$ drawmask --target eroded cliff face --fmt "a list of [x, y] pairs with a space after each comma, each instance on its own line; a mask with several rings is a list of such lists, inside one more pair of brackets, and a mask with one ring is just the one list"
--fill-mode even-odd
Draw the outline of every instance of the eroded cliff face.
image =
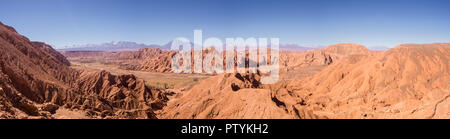
[[152, 48], [154, 49], [150, 49], [146, 48], [148, 49], [142, 49], [138, 51], [143, 51], [142, 54], [145, 55], [149, 55], [142, 60], [144, 61], [139, 64], [141, 65], [133, 66], [122, 66], [123, 69], [132, 70], [137, 70], [153, 72], [159, 72], [163, 73], [172, 72], [171, 66], [172, 58], [177, 52], [175, 51], [169, 51], [158, 49]]
[[[450, 91], [450, 69], [449, 65], [450, 44], [412, 44], [404, 45], [382, 52], [371, 52], [359, 45], [349, 44], [332, 45], [322, 50], [314, 50], [301, 54], [305, 55], [319, 53], [324, 54], [314, 58], [312, 64], [325, 65], [324, 69], [316, 73], [290, 80], [284, 80], [272, 85], [259, 85], [260, 74], [221, 74], [206, 80], [180, 95], [168, 104], [161, 113], [161, 118], [450, 118], [450, 114], [448, 110]], [[327, 63], [327, 53], [334, 62]], [[290, 74], [288, 71], [281, 74]], [[298, 57], [303, 62], [303, 57]]]
[[[450, 44], [412, 44], [410, 45], [401, 45], [376, 55], [353, 55], [345, 58], [329, 66], [320, 72], [310, 77], [289, 82], [287, 85], [280, 87], [279, 92], [289, 92], [286, 98], [293, 101], [285, 101], [293, 108], [297, 107], [300, 108], [312, 109], [316, 115], [325, 116], [331, 118], [449, 118], [450, 116], [448, 109], [448, 98], [450, 94], [450, 70], [449, 64]], [[296, 104], [295, 98], [301, 100], [302, 104]]]
[[80, 61], [91, 62], [93, 61], [102, 63], [115, 64], [119, 65], [119, 69], [142, 71], [167, 73], [172, 72], [171, 65], [172, 57], [178, 52], [174, 51], [163, 50], [158, 48], [143, 48], [136, 51], [116, 51], [112, 52], [106, 51], [62, 51], [61, 53], [65, 56], [74, 61]]
[[343, 43], [341, 44], [332, 45], [322, 49], [311, 50], [304, 52], [296, 52], [282, 51], [280, 55], [280, 65], [287, 70], [294, 70], [300, 68], [312, 66], [326, 66], [331, 64], [347, 56], [354, 55], [373, 55], [376, 53], [369, 50], [365, 47], [361, 45], [350, 43]]
[[164, 91], [151, 87], [147, 87], [142, 79], [139, 79], [133, 75], [113, 75], [106, 71], [96, 72], [90, 72], [85, 71], [80, 75], [80, 79], [77, 82], [76, 87], [82, 89], [82, 98], [77, 98], [69, 103], [65, 103], [65, 107], [78, 108], [84, 110], [88, 110], [92, 115], [110, 118], [156, 118], [153, 111], [160, 109], [164, 106], [168, 99]]
[[25, 37], [20, 35], [11, 27], [1, 24], [0, 26], [0, 118], [56, 118], [52, 116], [58, 108], [62, 108], [75, 109], [85, 111], [90, 118], [155, 118], [153, 110], [161, 108], [167, 100], [163, 91], [145, 86], [143, 80], [139, 79], [132, 75], [113, 75], [105, 71], [99, 72], [95, 72], [77, 71], [67, 66], [71, 65], [65, 57], [46, 44], [39, 42], [31, 42]]
[[211, 78], [207, 79], [196, 85], [191, 89], [175, 98], [162, 110], [159, 116], [161, 118], [171, 118], [182, 119], [186, 118], [205, 119], [234, 119], [263, 118], [261, 119], [295, 118], [292, 116], [287, 114], [274, 103], [271, 98], [271, 91], [265, 88], [259, 83], [260, 75], [256, 74], [233, 74], [230, 73], [226, 74], [221, 74]]
[[70, 63], [65, 56], [58, 52], [54, 50], [51, 46], [46, 44], [42, 42], [31, 42], [31, 44], [35, 47], [40, 49], [51, 56], [54, 59], [58, 62], [63, 65], [70, 66]]

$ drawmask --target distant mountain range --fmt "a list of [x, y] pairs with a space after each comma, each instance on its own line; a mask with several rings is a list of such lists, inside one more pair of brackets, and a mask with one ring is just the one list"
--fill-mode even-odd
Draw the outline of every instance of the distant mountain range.
[[380, 46], [371, 46], [373, 47], [368, 47], [368, 49], [378, 51], [382, 51], [390, 49], [388, 48], [390, 47]]
[[153, 44], [149, 45], [140, 43], [124, 41], [113, 41], [113, 42], [98, 44], [94, 44], [78, 45], [68, 46], [64, 48], [60, 49], [57, 50], [62, 51], [112, 51], [131, 50], [137, 50], [143, 48], [153, 48], [166, 49], [166, 50], [170, 49], [171, 42], [165, 45], [159, 45]]
[[[58, 49], [56, 50], [63, 51], [112, 51], [133, 50], [137, 50], [143, 48], [157, 48], [165, 50], [170, 50], [170, 45], [171, 47], [172, 42], [170, 42], [164, 45], [159, 45], [153, 44], [149, 45], [140, 43], [124, 41], [114, 41], [112, 42], [105, 43], [99, 44], [93, 44], [79, 45], [67, 46], [64, 48]], [[322, 47], [310, 47], [300, 46], [296, 44], [281, 44], [280, 46], [280, 50], [289, 51], [304, 51], [321, 48]]]

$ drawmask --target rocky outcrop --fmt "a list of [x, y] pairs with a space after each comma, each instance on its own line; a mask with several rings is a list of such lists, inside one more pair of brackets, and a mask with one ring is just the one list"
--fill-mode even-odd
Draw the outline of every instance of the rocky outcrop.
[[163, 73], [172, 72], [171, 67], [171, 62], [172, 58], [176, 53], [176, 51], [172, 51], [164, 50], [157, 48], [143, 48], [136, 51], [112, 51], [114, 52], [108, 51], [62, 51], [61, 53], [65, 56], [74, 61], [89, 62], [97, 62], [109, 64], [115, 64], [119, 66], [119, 68], [127, 70], [147, 71], [150, 72], [161, 72]]
[[122, 67], [123, 69], [132, 70], [137, 70], [153, 72], [160, 72], [164, 73], [168, 72], [172, 72], [171, 66], [172, 58], [176, 53], [176, 51], [168, 51], [159, 49], [151, 48], [145, 48], [147, 49], [142, 49], [138, 51], [143, 51], [143, 53], [139, 53], [139, 57], [143, 58], [143, 62], [136, 66], [130, 65], [123, 65]]
[[42, 42], [31, 42], [31, 44], [35, 47], [40, 49], [51, 56], [51, 57], [57, 61], [61, 64], [68, 66], [70, 66], [70, 62], [66, 59], [66, 57], [52, 48], [51, 46], [46, 44]]
[[187, 118], [202, 119], [243, 119], [254, 118], [258, 119], [283, 118], [295, 118], [295, 117], [286, 113], [283, 109], [278, 107], [276, 102], [272, 98], [271, 90], [266, 88], [259, 83], [260, 75], [256, 74], [240, 74], [236, 73], [234, 74], [229, 73], [227, 74], [221, 74], [205, 80], [195, 86], [187, 92], [185, 92], [173, 100], [169, 102], [167, 106], [160, 112], [160, 118], [168, 118], [183, 119]]
[[20, 35], [12, 28], [0, 23], [0, 118], [53, 118], [52, 114], [62, 106], [63, 108], [83, 110], [92, 118], [156, 118], [153, 111], [162, 108], [167, 100], [163, 91], [145, 86], [143, 80], [137, 78], [133, 75], [112, 75], [106, 71], [98, 72], [93, 72], [77, 71], [67, 66], [70, 65], [66, 58], [57, 52], [48, 45], [38, 42], [31, 42], [25, 37]]
[[357, 45], [340, 45], [331, 46], [320, 51], [329, 53], [333, 62], [327, 63], [325, 58], [316, 64], [328, 65], [321, 71], [311, 76], [302, 77], [295, 80], [284, 80], [272, 85], [261, 85], [257, 83], [261, 75], [255, 74], [221, 74], [203, 81], [188, 91], [183, 93], [168, 104], [160, 113], [161, 118], [278, 118], [405, 118], [449, 118], [448, 104], [450, 93], [450, 67], [449, 62], [450, 44], [407, 44], [382, 52], [373, 53]]
[[329, 46], [323, 49], [312, 50], [305, 52], [296, 52], [282, 51], [280, 55], [280, 66], [281, 66], [289, 70], [292, 69], [305, 67], [312, 66], [316, 66], [329, 65], [347, 56], [356, 55], [370, 55], [374, 53], [370, 51], [365, 47], [361, 45], [349, 43], [344, 43], [342, 44], [338, 44]]
[[[96, 112], [95, 115], [108, 116], [118, 116], [118, 118], [156, 118], [153, 111], [161, 108], [156, 106], [164, 103], [169, 99], [164, 95], [163, 95], [161, 90], [154, 88], [150, 88], [145, 85], [143, 80], [137, 78], [133, 75], [123, 75], [115, 76], [105, 71], [97, 72], [88, 72], [86, 71], [81, 74], [80, 79], [76, 82], [78, 83], [77, 88], [81, 88], [82, 92], [81, 97], [75, 99], [69, 103], [65, 103], [66, 107], [79, 108], [83, 110], [86, 110]], [[129, 112], [137, 114], [138, 115], [130, 115]]]
[[[450, 44], [412, 44], [410, 45], [402, 45], [384, 52], [375, 56], [354, 55], [343, 59], [336, 63], [332, 64], [317, 74], [311, 77], [290, 82], [288, 85], [280, 86], [277, 93], [289, 92], [283, 99], [286, 99], [285, 103], [291, 107], [290, 111], [294, 111], [294, 107], [314, 109], [314, 114], [324, 116], [331, 118], [438, 118], [450, 118], [448, 110], [443, 110], [442, 106], [448, 105], [446, 100], [450, 94], [449, 90], [450, 76], [450, 67], [449, 62]], [[440, 113], [436, 115], [433, 113]]]

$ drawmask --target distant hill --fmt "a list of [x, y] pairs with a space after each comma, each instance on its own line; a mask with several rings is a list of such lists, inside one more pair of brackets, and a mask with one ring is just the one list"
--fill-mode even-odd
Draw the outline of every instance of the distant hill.
[[306, 51], [315, 49], [319, 49], [321, 48], [311, 47], [302, 46], [295, 44], [280, 44], [280, 50], [289, 51]]
[[389, 47], [381, 46], [371, 46], [373, 47], [368, 47], [368, 49], [378, 51], [382, 51], [390, 49]]

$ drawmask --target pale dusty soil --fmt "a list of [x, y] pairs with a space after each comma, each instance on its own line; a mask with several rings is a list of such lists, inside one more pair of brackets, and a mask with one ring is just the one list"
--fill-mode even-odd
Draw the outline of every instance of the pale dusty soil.
[[88, 119], [91, 117], [86, 116], [86, 112], [78, 110], [72, 110], [64, 108], [59, 108], [56, 112], [56, 113], [52, 115], [54, 118], [59, 119]]
[[197, 74], [186, 74], [164, 73], [157, 72], [137, 71], [120, 69], [118, 65], [109, 64], [105, 64], [97, 62], [91, 63], [83, 63], [79, 62], [71, 61], [71, 67], [77, 69], [81, 69], [95, 71], [99, 71], [104, 70], [116, 75], [125, 74], [132, 74], [140, 78], [144, 79], [147, 85], [153, 86], [165, 89], [172, 89], [177, 86], [187, 85], [191, 85], [196, 84], [202, 80], [210, 77], [213, 75]]

